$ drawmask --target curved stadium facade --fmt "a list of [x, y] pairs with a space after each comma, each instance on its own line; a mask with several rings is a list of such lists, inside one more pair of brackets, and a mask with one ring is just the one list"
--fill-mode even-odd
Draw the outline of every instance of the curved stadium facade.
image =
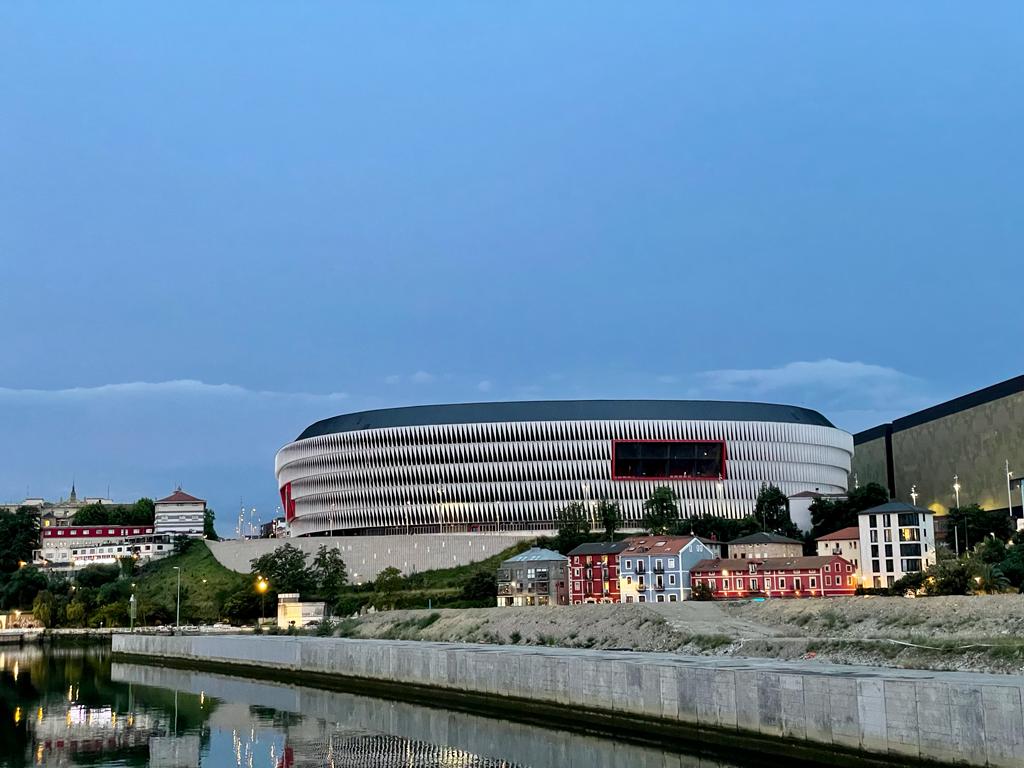
[[852, 438], [815, 411], [784, 405], [712, 401], [614, 401], [603, 400], [484, 403], [407, 407], [345, 414], [314, 423], [276, 454], [276, 475], [292, 536], [546, 530], [554, 528], [558, 511], [570, 502], [584, 501], [591, 508], [604, 498], [620, 502], [627, 528], [640, 526], [644, 501], [658, 485], [670, 485], [679, 496], [682, 517], [708, 513], [733, 519], [752, 513], [761, 483], [773, 483], [789, 496], [802, 491], [846, 492], [853, 447]]

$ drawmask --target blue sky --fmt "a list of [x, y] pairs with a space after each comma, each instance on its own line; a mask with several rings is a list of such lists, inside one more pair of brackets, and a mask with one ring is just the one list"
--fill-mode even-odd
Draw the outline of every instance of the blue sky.
[[1019, 3], [604, 3], [182, 3], [165, 6], [10, 2], [0, 12], [0, 500], [66, 493], [73, 476], [82, 492], [126, 498], [164, 494], [178, 482], [230, 517], [242, 499], [269, 515], [276, 503], [272, 454], [312, 420], [348, 410], [425, 402], [568, 397], [698, 397], [781, 401], [809, 405], [852, 431], [1020, 373], [1024, 150], [1024, 7]]

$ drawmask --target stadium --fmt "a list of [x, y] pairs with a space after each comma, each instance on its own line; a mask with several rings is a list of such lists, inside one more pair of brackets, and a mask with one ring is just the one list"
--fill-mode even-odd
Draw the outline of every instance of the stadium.
[[345, 414], [314, 423], [277, 453], [275, 471], [291, 536], [334, 536], [552, 530], [559, 510], [570, 502], [582, 502], [592, 509], [601, 498], [620, 502], [627, 528], [640, 526], [644, 501], [658, 485], [669, 485], [679, 495], [682, 517], [707, 513], [736, 519], [753, 512], [757, 493], [764, 482], [773, 483], [789, 496], [805, 491], [845, 493], [853, 450], [853, 438], [815, 411], [787, 405], [715, 401], [593, 400], [480, 403], [404, 407]]

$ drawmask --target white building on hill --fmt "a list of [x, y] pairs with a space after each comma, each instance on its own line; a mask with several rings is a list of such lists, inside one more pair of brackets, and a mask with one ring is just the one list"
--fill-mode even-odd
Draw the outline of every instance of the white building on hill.
[[155, 529], [157, 534], [164, 534], [172, 536], [182, 535], [199, 538], [204, 536], [204, 521], [206, 509], [206, 501], [195, 497], [183, 491], [179, 486], [170, 496], [155, 501]]

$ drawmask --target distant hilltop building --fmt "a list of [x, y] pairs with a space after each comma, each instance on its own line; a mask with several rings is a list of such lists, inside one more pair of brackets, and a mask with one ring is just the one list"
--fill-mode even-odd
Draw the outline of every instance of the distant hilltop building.
[[179, 486], [172, 494], [155, 502], [155, 532], [159, 535], [178, 536], [182, 535], [199, 538], [203, 537], [206, 508], [206, 501], [193, 496], [183, 491]]
[[42, 528], [71, 526], [75, 514], [84, 507], [95, 504], [102, 504], [107, 507], [122, 504], [130, 506], [133, 502], [116, 502], [110, 499], [102, 497], [86, 497], [79, 499], [73, 482], [69, 497], [55, 502], [49, 502], [40, 497], [28, 497], [21, 502], [0, 504], [0, 510], [12, 512], [23, 506], [38, 509], [40, 517], [40, 524]]
[[763, 483], [776, 484], [788, 497], [805, 491], [845, 494], [853, 451], [853, 438], [816, 411], [793, 406], [742, 402], [622, 400], [477, 403], [408, 407], [345, 414], [314, 423], [277, 453], [275, 470], [291, 536], [406, 534], [549, 531], [555, 527], [558, 512], [571, 502], [582, 502], [594, 513], [598, 500], [619, 501], [627, 529], [640, 528], [644, 502], [658, 485], [668, 485], [677, 493], [682, 517], [708, 514], [739, 519], [754, 512], [756, 497]]

